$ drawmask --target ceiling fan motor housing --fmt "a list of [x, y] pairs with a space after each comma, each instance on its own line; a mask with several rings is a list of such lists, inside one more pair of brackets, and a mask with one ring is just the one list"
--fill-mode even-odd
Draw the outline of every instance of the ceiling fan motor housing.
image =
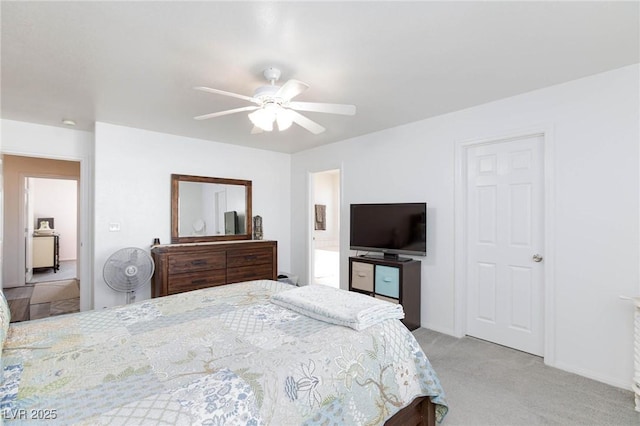
[[259, 99], [262, 104], [266, 103], [270, 101], [281, 104], [283, 99], [275, 98], [275, 94], [277, 93], [280, 88], [279, 86], [271, 85], [263, 86], [256, 89], [254, 93], [254, 98]]

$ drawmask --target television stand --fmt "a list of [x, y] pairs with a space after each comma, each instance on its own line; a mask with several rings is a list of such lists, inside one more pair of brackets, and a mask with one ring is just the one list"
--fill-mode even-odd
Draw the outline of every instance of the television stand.
[[421, 275], [421, 261], [412, 259], [389, 260], [380, 255], [373, 257], [367, 256], [349, 257], [349, 290], [367, 295], [394, 303], [400, 303], [403, 307], [405, 318], [401, 321], [410, 331], [420, 327]]

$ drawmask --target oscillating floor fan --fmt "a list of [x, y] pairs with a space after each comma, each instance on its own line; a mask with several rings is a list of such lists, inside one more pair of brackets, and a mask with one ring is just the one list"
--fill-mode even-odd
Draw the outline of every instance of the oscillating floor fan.
[[135, 301], [135, 291], [147, 283], [152, 277], [154, 270], [154, 262], [150, 255], [145, 251], [139, 248], [131, 247], [121, 249], [113, 253], [106, 261], [103, 270], [103, 276], [105, 281], [109, 287], [116, 291], [126, 293], [126, 303], [129, 304]]

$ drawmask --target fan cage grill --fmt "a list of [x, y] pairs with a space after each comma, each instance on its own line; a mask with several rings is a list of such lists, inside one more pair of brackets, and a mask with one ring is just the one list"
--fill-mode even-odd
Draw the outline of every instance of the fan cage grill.
[[154, 269], [154, 262], [150, 255], [145, 251], [139, 248], [133, 247], [126, 247], [115, 252], [106, 260], [103, 270], [103, 277], [108, 286], [116, 291], [123, 292], [134, 292], [148, 282], [153, 275]]

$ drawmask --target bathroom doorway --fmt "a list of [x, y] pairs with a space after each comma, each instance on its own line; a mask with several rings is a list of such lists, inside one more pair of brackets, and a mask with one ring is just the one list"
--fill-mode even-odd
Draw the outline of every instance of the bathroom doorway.
[[311, 224], [312, 245], [311, 252], [311, 283], [316, 284], [322, 284], [337, 288], [340, 287], [340, 178], [340, 169], [332, 169], [311, 174], [312, 195], [311, 212], [312, 219]]

